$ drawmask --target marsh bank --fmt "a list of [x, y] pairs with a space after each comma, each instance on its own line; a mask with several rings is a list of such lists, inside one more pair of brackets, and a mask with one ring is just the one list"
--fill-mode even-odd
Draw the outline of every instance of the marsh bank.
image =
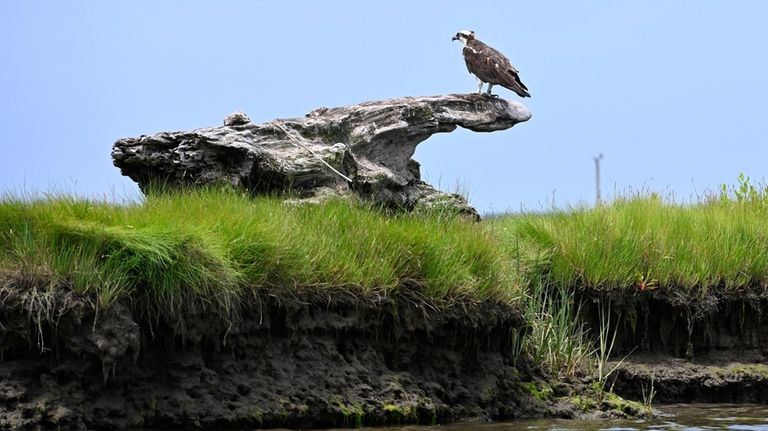
[[[275, 427], [306, 428], [415, 423], [423, 424], [542, 417], [618, 417], [644, 414], [638, 407], [605, 400], [603, 405], [588, 405], [573, 400], [583, 396], [594, 400], [588, 377], [559, 379], [538, 368], [516, 342], [527, 325], [519, 309], [503, 303], [463, 301], [439, 304], [404, 290], [398, 297], [362, 296], [340, 290], [324, 296], [254, 297], [234, 322], [201, 311], [171, 320], [144, 315], [125, 300], [99, 310], [93, 299], [59, 285], [53, 290], [6, 279], [3, 290], [0, 424], [7, 429], [36, 427], [69, 429], [142, 428], [236, 428]], [[653, 380], [657, 402], [765, 402], [768, 368], [763, 363], [765, 323], [742, 301], [723, 302], [689, 322], [686, 310], [651, 296], [629, 300], [638, 316], [619, 320], [614, 358], [623, 360], [611, 384], [619, 395], [640, 401]], [[626, 314], [632, 307], [626, 304], [612, 308]], [[598, 319], [587, 306], [581, 315]], [[694, 358], [684, 358], [692, 345]]]
[[762, 319], [768, 283], [768, 191], [745, 182], [706, 202], [685, 207], [652, 195], [620, 198], [608, 205], [542, 214], [518, 214], [477, 223], [477, 214], [461, 196], [439, 192], [421, 180], [418, 163], [410, 159], [417, 144], [432, 134], [464, 127], [477, 131], [502, 130], [531, 117], [523, 105], [474, 94], [398, 99], [309, 112], [306, 117], [252, 125], [244, 115], [229, 116], [225, 126], [118, 140], [112, 153], [116, 164], [148, 192], [142, 201], [119, 204], [58, 196], [36, 199], [4, 198], [0, 211], [0, 428], [204, 428], [319, 427], [502, 420], [525, 417], [638, 416], [649, 413], [649, 401], [764, 401], [766, 327]]
[[59, 286], [46, 305], [53, 314], [40, 320], [30, 319], [36, 287], [6, 283], [3, 306], [2, 415], [2, 427], [123, 428], [128, 427], [179, 428], [326, 427], [364, 424], [445, 422], [471, 418], [504, 418], [540, 414], [544, 406], [526, 398], [519, 384], [521, 377], [510, 335], [522, 325], [520, 315], [507, 305], [488, 303], [459, 303], [438, 309], [432, 304], [416, 297], [384, 298], [362, 298], [341, 293], [324, 298], [256, 298], [236, 322], [224, 322], [203, 313], [174, 321], [143, 319], [129, 305], [119, 302], [99, 311], [90, 299]]

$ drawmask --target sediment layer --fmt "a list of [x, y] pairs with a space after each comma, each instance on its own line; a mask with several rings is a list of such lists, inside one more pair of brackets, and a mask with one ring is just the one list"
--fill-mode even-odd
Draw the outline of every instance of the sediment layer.
[[759, 292], [743, 292], [727, 294], [712, 292], [687, 296], [671, 294], [667, 291], [646, 292], [584, 292], [582, 315], [592, 328], [598, 328], [608, 321], [606, 316], [610, 315], [610, 333], [617, 332], [611, 353], [612, 360], [607, 369], [617, 368], [609, 383], [621, 397], [641, 401], [649, 398], [653, 389], [653, 401], [663, 403], [722, 402], [768, 402], [768, 333], [768, 320], [762, 315], [768, 304], [768, 298]]
[[450, 422], [460, 420], [493, 420], [558, 413], [525, 390], [526, 366], [519, 366], [514, 334], [524, 325], [518, 311], [507, 304], [465, 302], [439, 306], [407, 296], [395, 298], [363, 298], [340, 293], [331, 300], [279, 299], [269, 295], [255, 300], [230, 322], [208, 312], [189, 313], [180, 317], [138, 315], [138, 303], [119, 302], [100, 308], [89, 296], [77, 294], [61, 286], [45, 289], [19, 283], [7, 283], [1, 293], [0, 428], [180, 428], [329, 427], [362, 424]]
[[[66, 285], [7, 279], [0, 292], [0, 429], [32, 428], [91, 429], [120, 428], [231, 428], [284, 427], [307, 428], [406, 423], [443, 423], [468, 420], [500, 420], [537, 416], [579, 417], [578, 401], [590, 390], [589, 378], [566, 385], [547, 378], [521, 355], [518, 335], [527, 328], [519, 309], [504, 303], [460, 301], [440, 304], [420, 299], [414, 286], [396, 297], [354, 295], [341, 289], [323, 297], [300, 293], [255, 295], [236, 316], [219, 314], [204, 307], [191, 307], [175, 314], [154, 310], [135, 298], [100, 307], [90, 295], [74, 293]], [[618, 365], [607, 382], [621, 397], [646, 401], [652, 392], [654, 402], [768, 402], [768, 379], [766, 325], [760, 314], [765, 300], [746, 297], [709, 297], [696, 304], [656, 292], [610, 297], [611, 328], [618, 328], [610, 369]], [[593, 292], [584, 297], [582, 315], [593, 330], [599, 328], [608, 297]], [[623, 414], [639, 414], [635, 407], [627, 406]]]

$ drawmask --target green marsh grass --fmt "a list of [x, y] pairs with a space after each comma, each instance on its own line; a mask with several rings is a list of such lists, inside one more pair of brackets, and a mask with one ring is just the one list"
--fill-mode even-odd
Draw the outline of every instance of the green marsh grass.
[[577, 209], [546, 214], [499, 217], [491, 224], [507, 245], [517, 242], [530, 253], [535, 253], [547, 260], [548, 278], [557, 285], [601, 290], [624, 289], [665, 289], [689, 295], [703, 294], [712, 289], [728, 292], [750, 289], [764, 289], [768, 283], [768, 214], [764, 207], [751, 202], [717, 199], [694, 205], [683, 205], [670, 202], [656, 195], [618, 199], [610, 204], [591, 209]]
[[447, 215], [392, 216], [357, 203], [336, 200], [319, 205], [289, 205], [276, 198], [252, 198], [234, 191], [213, 188], [153, 194], [140, 203], [118, 204], [55, 196], [40, 200], [24, 200], [7, 197], [0, 202], [0, 274], [7, 279], [43, 280], [71, 285], [76, 291], [94, 293], [102, 304], [122, 297], [143, 300], [171, 313], [191, 304], [230, 312], [247, 295], [262, 293], [294, 295], [299, 291], [327, 296], [337, 289], [358, 295], [374, 292], [381, 295], [393, 295], [407, 285], [425, 299], [439, 302], [456, 300], [516, 302], [524, 293], [512, 280], [509, 262], [486, 227]]

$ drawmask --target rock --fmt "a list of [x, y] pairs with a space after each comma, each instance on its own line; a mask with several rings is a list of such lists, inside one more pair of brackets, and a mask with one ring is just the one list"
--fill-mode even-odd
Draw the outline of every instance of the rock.
[[251, 122], [250, 118], [243, 112], [238, 111], [231, 114], [224, 118], [224, 126], [234, 126], [247, 124]]
[[254, 125], [243, 112], [226, 117], [224, 126], [181, 132], [163, 132], [148, 136], [119, 139], [113, 146], [112, 156], [115, 166], [132, 179], [146, 192], [150, 184], [179, 185], [198, 185], [223, 182], [247, 189], [256, 194], [289, 191], [303, 198], [314, 198], [316, 189], [333, 190], [338, 194], [356, 194], [382, 205], [410, 210], [435, 205], [445, 205], [476, 216], [477, 212], [460, 196], [441, 192], [421, 180], [419, 163], [411, 159], [417, 145], [436, 133], [451, 132], [459, 126], [477, 132], [489, 132], [507, 129], [530, 118], [531, 112], [520, 103], [478, 94], [400, 98], [335, 108], [317, 108], [301, 118], [281, 119]]

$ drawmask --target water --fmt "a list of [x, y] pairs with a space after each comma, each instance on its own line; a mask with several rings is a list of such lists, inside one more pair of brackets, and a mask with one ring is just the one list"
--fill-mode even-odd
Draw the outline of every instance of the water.
[[722, 430], [745, 431], [768, 431], [768, 405], [726, 404], [678, 404], [674, 405], [660, 405], [654, 406], [662, 415], [656, 418], [645, 420], [523, 420], [491, 424], [457, 424], [442, 426], [417, 426], [378, 428], [378, 430], [397, 431], [546, 431], [552, 430], [561, 431], [593, 431], [597, 430], [614, 431], [661, 431], [672, 430], [677, 431]]
[[675, 405], [660, 405], [654, 407], [662, 414], [658, 417], [645, 420], [599, 420], [591, 421], [541, 420], [525, 421], [519, 425], [505, 424], [496, 424], [488, 428], [477, 428], [478, 431], [528, 431], [561, 430], [587, 431], [598, 430], [623, 431], [639, 431], [643, 430], [656, 431], [672, 430], [677, 431], [718, 430], [768, 431], [768, 405], [720, 404], [679, 404]]

